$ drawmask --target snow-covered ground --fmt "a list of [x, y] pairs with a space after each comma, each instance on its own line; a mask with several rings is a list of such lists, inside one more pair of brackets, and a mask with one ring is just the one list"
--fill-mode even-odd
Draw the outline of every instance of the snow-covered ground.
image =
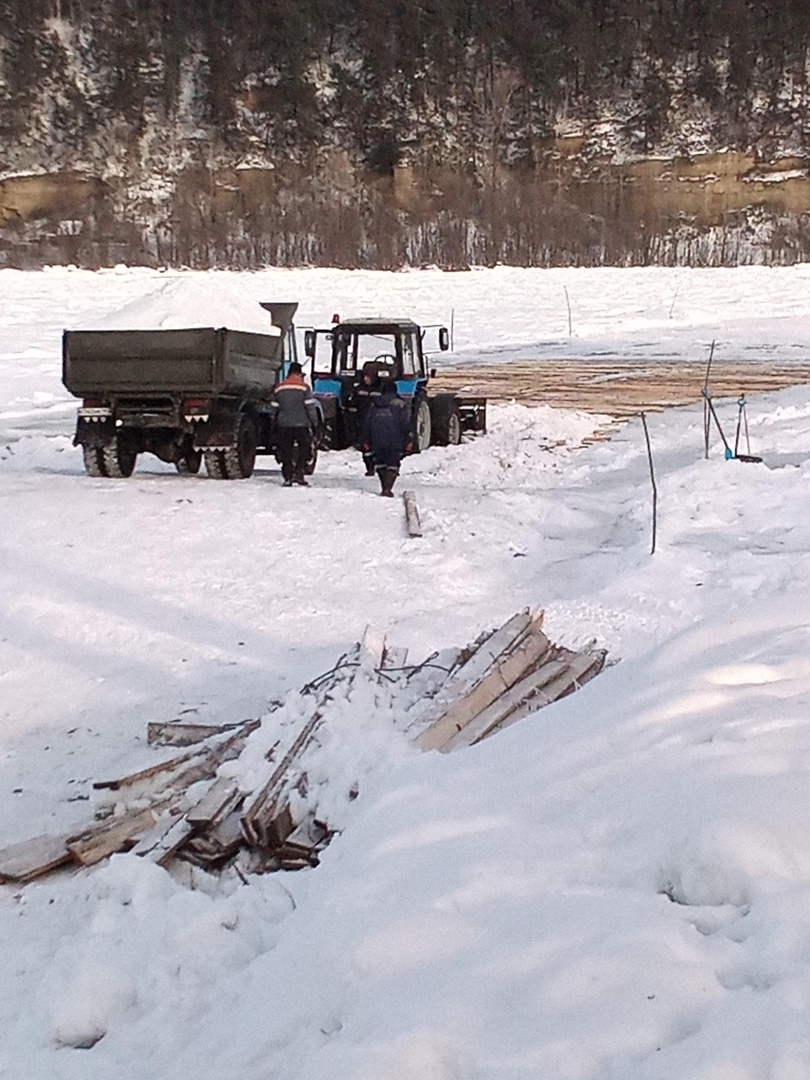
[[[274, 462], [238, 484], [185, 477], [145, 456], [132, 480], [89, 480], [70, 441], [76, 405], [59, 383], [60, 330], [98, 325], [124, 307], [163, 322], [177, 275], [124, 269], [104, 273], [0, 271], [0, 845], [72, 827], [92, 814], [91, 781], [147, 765], [146, 722], [183, 716], [216, 723], [255, 715], [326, 668], [370, 626], [417, 657], [466, 642], [523, 606], [545, 607], [548, 636], [574, 648], [595, 639], [616, 663], [580, 691], [471, 750], [420, 755], [372, 709], [357, 704], [355, 737], [329, 745], [336, 772], [358, 771], [360, 797], [345, 809], [345, 828], [314, 871], [184, 886], [134, 855], [19, 889], [0, 887], [0, 1077], [30, 1080], [191, 1080], [228, 1076], [251, 1080], [800, 1080], [810, 1078], [810, 727], [810, 389], [796, 389], [749, 400], [751, 449], [764, 464], [725, 461], [717, 443], [704, 461], [699, 407], [649, 416], [658, 491], [657, 551], [650, 555], [651, 497], [643, 429], [632, 421], [610, 443], [579, 447], [596, 422], [585, 414], [505, 404], [493, 409], [487, 437], [407, 460], [400, 483], [417, 491], [425, 536], [405, 539], [400, 502], [378, 499], [352, 453], [323, 455], [310, 489], [282, 490]], [[216, 289], [248, 317], [249, 301], [300, 299], [299, 325], [324, 324], [333, 315], [403, 314], [454, 325], [455, 362], [539, 356], [705, 357], [713, 339], [718, 359], [805, 358], [810, 350], [810, 266], [786, 270], [480, 271], [457, 275], [270, 271], [249, 275], [194, 275], [194, 290], [217, 312]], [[719, 403], [720, 418], [734, 431], [735, 402]]]

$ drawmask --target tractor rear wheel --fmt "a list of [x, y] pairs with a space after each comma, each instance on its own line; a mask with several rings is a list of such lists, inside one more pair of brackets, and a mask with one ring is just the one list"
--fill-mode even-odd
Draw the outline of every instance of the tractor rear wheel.
[[439, 395], [432, 402], [431, 414], [434, 444], [442, 446], [457, 445], [461, 442], [461, 418], [457, 402], [453, 395]]
[[431, 433], [432, 429], [430, 408], [427, 400], [423, 397], [418, 400], [414, 415], [414, 437], [415, 451], [420, 453], [428, 448], [431, 442]]

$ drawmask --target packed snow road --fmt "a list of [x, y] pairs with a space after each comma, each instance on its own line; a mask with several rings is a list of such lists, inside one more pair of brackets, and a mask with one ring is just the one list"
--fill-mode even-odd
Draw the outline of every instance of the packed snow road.
[[[407, 459], [398, 488], [417, 492], [425, 536], [408, 540], [400, 501], [379, 499], [356, 453], [324, 454], [309, 489], [282, 489], [276, 463], [263, 461], [252, 480], [228, 483], [183, 476], [145, 456], [131, 480], [90, 480], [70, 439], [75, 407], [58, 385], [58, 330], [154, 290], [154, 274], [123, 271], [95, 277], [71, 272], [11, 276], [0, 339], [0, 844], [70, 828], [93, 812], [91, 782], [144, 764], [146, 722], [181, 717], [217, 722], [262, 715], [270, 703], [325, 669], [370, 625], [419, 658], [447, 645], [462, 644], [524, 606], [545, 607], [548, 635], [575, 648], [595, 638], [617, 663], [576, 694], [467, 753], [421, 756], [358, 710], [379, 764], [363, 775], [348, 827], [315, 872], [183, 889], [157, 867], [123, 855], [104, 867], [0, 893], [0, 1077], [181, 1080], [237, 1074], [245, 1080], [532, 1080], [539, 1075], [579, 1080], [804, 1080], [810, 1071], [806, 1016], [810, 993], [806, 912], [810, 898], [806, 800], [810, 542], [808, 505], [810, 392], [796, 388], [749, 402], [752, 449], [763, 465], [726, 461], [715, 437], [707, 462], [699, 406], [649, 417], [659, 498], [657, 550], [651, 557], [651, 491], [643, 430], [633, 421], [608, 443], [579, 447], [595, 417], [507, 404], [493, 408], [488, 436]], [[472, 351], [539, 339], [564, 281], [589, 315], [576, 351], [672, 348], [671, 322], [690, 349], [719, 334], [761, 356], [773, 341], [792, 352], [810, 338], [805, 270], [794, 274], [684, 275], [674, 302], [672, 277], [650, 274], [546, 277], [509, 271], [453, 276], [437, 299], [435, 275], [249, 275], [244, 288], [261, 299], [304, 294], [313, 323], [342, 307], [442, 319], [450, 300]], [[568, 337], [564, 309], [557, 313], [555, 348]], [[736, 409], [719, 402], [721, 422], [733, 426]], [[610, 320], [622, 301], [625, 326]]]

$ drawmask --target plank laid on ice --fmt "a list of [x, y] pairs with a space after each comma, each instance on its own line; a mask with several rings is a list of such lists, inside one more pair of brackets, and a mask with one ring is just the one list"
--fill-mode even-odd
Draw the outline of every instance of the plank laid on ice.
[[565, 696], [598, 674], [603, 668], [606, 656], [604, 650], [594, 653], [576, 654], [568, 664], [565, 670], [515, 710], [488, 730], [480, 739], [484, 739], [509, 726], [528, 715]]
[[518, 641], [533, 622], [539, 627], [542, 619], [541, 612], [533, 620], [527, 608], [511, 617], [508, 621], [488, 635], [445, 683], [423, 711], [416, 718], [420, 724], [434, 724], [454, 702], [464, 697], [487, 673], [501, 654]]
[[410, 537], [415, 538], [422, 537], [422, 528], [417, 504], [414, 492], [406, 490], [403, 494], [403, 499], [405, 511], [407, 532]]
[[203, 827], [216, 823], [228, 814], [240, 797], [240, 793], [237, 783], [233, 778], [225, 777], [220, 777], [212, 785], [201, 799], [186, 813], [186, 820], [195, 827]]
[[[527, 702], [532, 701], [540, 689], [550, 683], [567, 669], [569, 660], [555, 658], [553, 647], [540, 660], [539, 666], [519, 680], [505, 693], [500, 696], [444, 744], [441, 748], [443, 752], [449, 752], [463, 746], [469, 746], [483, 739], [491, 730], [504, 721], [518, 708]], [[533, 708], [539, 708], [541, 704], [535, 704]]]
[[10, 846], [0, 851], [0, 881], [23, 883], [29, 881], [71, 861], [71, 855], [66, 846], [69, 836], [54, 836], [42, 835]]
[[519, 680], [548, 651], [550, 644], [548, 638], [538, 629], [526, 636], [526, 640], [496, 664], [491, 672], [479, 682], [462, 698], [453, 704], [416, 739], [416, 744], [421, 750], [441, 749], [452, 737]]
[[83, 866], [93, 865], [110, 855], [131, 845], [131, 841], [153, 827], [157, 818], [157, 811], [153, 808], [147, 808], [104, 822], [104, 828], [90, 830], [68, 841], [67, 848], [73, 858]]

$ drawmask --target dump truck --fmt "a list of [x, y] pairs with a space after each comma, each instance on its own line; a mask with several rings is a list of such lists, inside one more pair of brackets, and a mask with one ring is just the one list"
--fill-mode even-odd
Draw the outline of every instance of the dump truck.
[[[81, 446], [87, 473], [95, 477], [129, 477], [139, 454], [148, 452], [175, 466], [180, 473], [197, 474], [204, 459], [208, 475], [215, 479], [240, 479], [252, 476], [257, 454], [276, 454], [275, 428], [269, 404], [274, 387], [297, 356], [294, 317], [298, 304], [262, 303], [270, 315], [267, 334], [219, 328], [65, 331], [63, 335], [63, 384], [80, 399], [74, 445]], [[314, 471], [317, 446], [305, 470]]]
[[423, 327], [408, 318], [362, 318], [342, 320], [336, 315], [331, 326], [324, 329], [308, 329], [304, 336], [304, 350], [312, 365], [313, 392], [323, 411], [324, 423], [322, 445], [323, 449], [342, 449], [359, 443], [361, 433], [357, 429], [357, 413], [352, 407], [354, 390], [363, 371], [371, 369], [381, 378], [394, 378], [400, 396], [412, 403], [413, 452], [420, 452], [432, 445], [446, 446], [460, 444], [463, 433], [484, 434], [487, 426], [486, 398], [463, 397], [450, 393], [432, 394], [429, 383], [435, 371], [429, 368], [425, 343], [427, 330], [436, 330], [439, 350], [446, 351], [450, 345], [447, 327]]

